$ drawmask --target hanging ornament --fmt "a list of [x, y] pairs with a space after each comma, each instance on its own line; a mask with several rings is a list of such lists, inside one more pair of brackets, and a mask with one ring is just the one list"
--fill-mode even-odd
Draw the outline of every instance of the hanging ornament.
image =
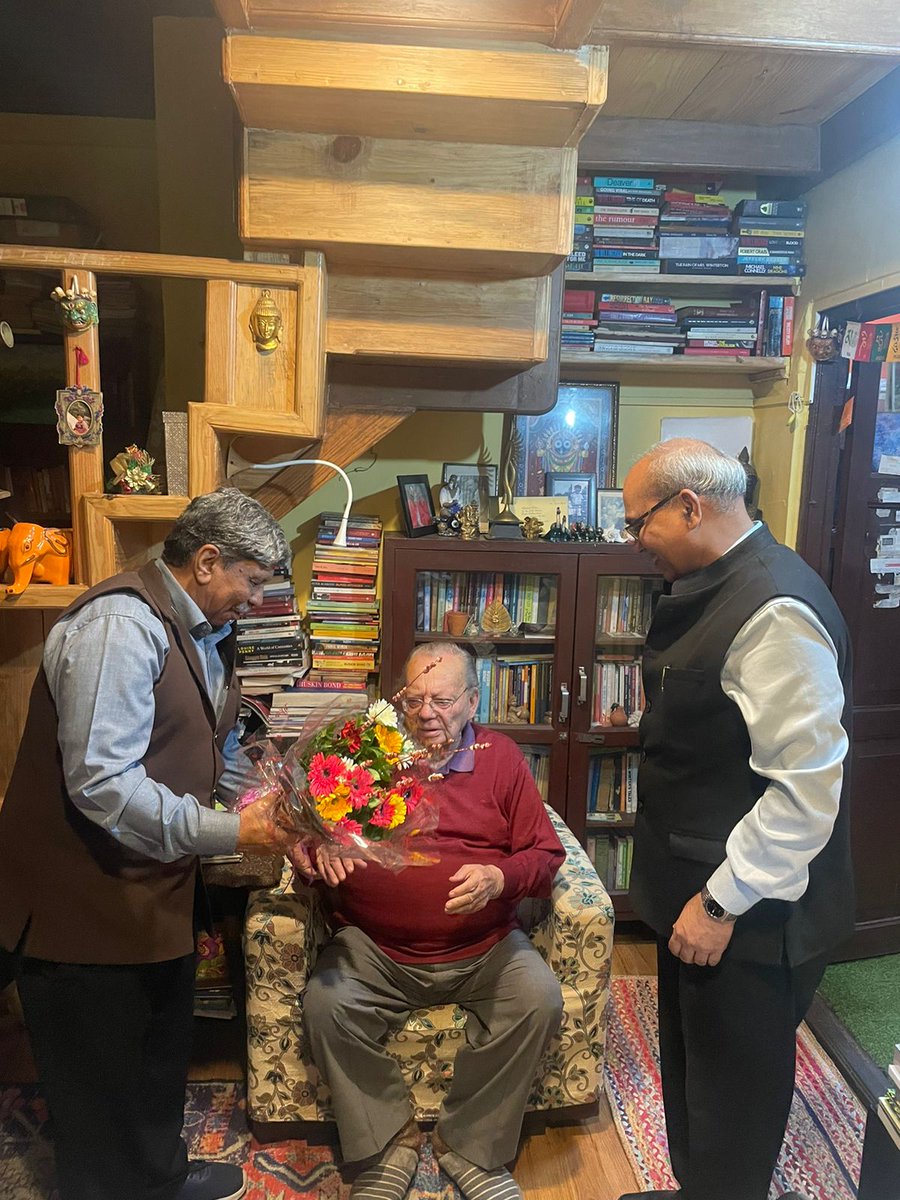
[[87, 354], [79, 347], [75, 347], [74, 352], [76, 381], [74, 385], [58, 390], [56, 396], [57, 431], [59, 444], [79, 447], [100, 445], [102, 434], [103, 401], [102, 394], [80, 384], [80, 370], [90, 362]]
[[839, 356], [841, 344], [841, 334], [839, 328], [831, 329], [827, 316], [820, 316], [815, 328], [808, 331], [806, 347], [811, 357], [818, 362], [827, 362], [835, 360]]
[[77, 275], [72, 275], [72, 285], [67, 289], [56, 287], [51, 293], [51, 298], [60, 305], [64, 324], [68, 330], [79, 333], [99, 324], [99, 317], [96, 291], [80, 289]]

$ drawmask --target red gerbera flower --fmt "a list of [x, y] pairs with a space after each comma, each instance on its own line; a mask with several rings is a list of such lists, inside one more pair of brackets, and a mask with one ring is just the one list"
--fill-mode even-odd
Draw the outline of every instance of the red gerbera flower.
[[361, 824], [349, 817], [345, 817], [336, 823], [336, 827], [346, 831], [348, 833], [356, 835], [362, 835], [363, 831]]
[[341, 729], [339, 736], [344, 742], [351, 755], [357, 753], [361, 746], [361, 738], [359, 728], [353, 720], [348, 720]]
[[371, 798], [374, 784], [374, 779], [370, 772], [361, 767], [356, 766], [348, 774], [346, 780], [349, 790], [349, 799], [354, 809], [362, 808]]
[[345, 769], [345, 765], [338, 755], [325, 755], [320, 752], [313, 756], [307, 772], [310, 791], [315, 797], [331, 794]]

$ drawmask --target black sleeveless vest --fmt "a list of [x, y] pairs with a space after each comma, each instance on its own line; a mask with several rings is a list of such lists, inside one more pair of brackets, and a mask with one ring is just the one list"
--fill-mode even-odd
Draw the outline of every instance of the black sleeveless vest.
[[[720, 674], [730, 646], [743, 624], [769, 600], [789, 596], [810, 605], [836, 646], [845, 696], [844, 727], [850, 714], [850, 651], [846, 625], [826, 585], [797, 554], [776, 542], [764, 525], [711, 565], [679, 580], [675, 594], [661, 596], [648, 635], [642, 663], [646, 705], [640, 728], [642, 748], [630, 898], [639, 917], [666, 938], [683, 907], [725, 859], [725, 843], [732, 829], [755, 805], [768, 783], [750, 768], [750, 735], [738, 707], [722, 690]], [[846, 770], [840, 810], [830, 841], [809, 866], [809, 887], [798, 901], [763, 900], [738, 919], [728, 954], [751, 961], [797, 964], [833, 948], [853, 931], [854, 913]]]

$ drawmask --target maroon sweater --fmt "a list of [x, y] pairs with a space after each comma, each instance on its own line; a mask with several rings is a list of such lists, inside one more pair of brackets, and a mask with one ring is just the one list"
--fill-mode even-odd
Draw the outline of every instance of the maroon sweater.
[[[436, 865], [408, 867], [396, 873], [372, 864], [355, 872], [336, 889], [323, 889], [331, 905], [334, 924], [359, 926], [392, 960], [408, 963], [437, 963], [481, 955], [517, 927], [516, 906], [523, 897], [549, 897], [553, 879], [566, 856], [517, 744], [503, 734], [476, 726], [469, 726], [463, 741], [490, 742], [489, 748], [456, 754], [443, 780], [429, 785], [440, 806], [439, 826], [428, 847], [441, 855]], [[454, 916], [443, 911], [453, 885], [448, 880], [465, 864], [493, 864], [501, 868], [506, 882], [501, 896], [476, 913]]]

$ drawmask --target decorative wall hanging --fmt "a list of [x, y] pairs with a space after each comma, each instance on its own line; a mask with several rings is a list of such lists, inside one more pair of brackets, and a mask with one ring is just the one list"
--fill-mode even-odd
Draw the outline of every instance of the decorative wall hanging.
[[840, 352], [841, 340], [840, 330], [831, 328], [827, 317], [822, 315], [817, 322], [815, 328], [808, 331], [806, 347], [811, 357], [818, 362], [829, 362], [837, 358]]
[[56, 405], [58, 440], [61, 445], [88, 446], [100, 444], [102, 433], [103, 402], [101, 393], [80, 385], [80, 368], [89, 364], [89, 357], [79, 346], [74, 351], [76, 384], [57, 391]]
[[283, 322], [280, 310], [273, 299], [269, 289], [264, 289], [250, 314], [249, 325], [257, 350], [261, 354], [268, 354], [273, 352], [281, 341]]
[[64, 326], [70, 331], [79, 333], [99, 324], [99, 316], [96, 290], [81, 290], [77, 275], [72, 275], [72, 283], [67, 290], [57, 286], [51, 293], [51, 298], [60, 305]]
[[523, 495], [540, 496], [545, 494], [544, 473], [591, 473], [597, 487], [612, 488], [616, 482], [616, 456], [619, 389], [615, 383], [559, 382], [556, 406], [541, 416], [520, 416], [515, 419], [522, 440], [518, 455], [519, 492]]

